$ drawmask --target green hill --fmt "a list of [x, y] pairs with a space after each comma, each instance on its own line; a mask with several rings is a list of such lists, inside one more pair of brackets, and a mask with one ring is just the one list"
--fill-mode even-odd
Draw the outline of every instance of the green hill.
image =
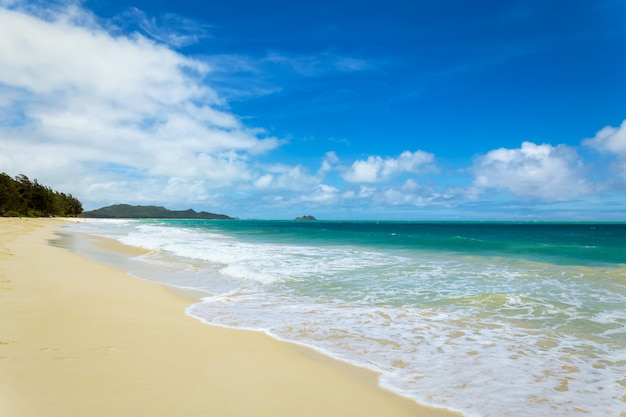
[[126, 204], [118, 204], [90, 211], [83, 212], [80, 217], [89, 218], [142, 218], [165, 219], [214, 219], [229, 220], [233, 218], [226, 215], [204, 212], [197, 212], [191, 209], [183, 211], [173, 211], [160, 206], [134, 206]]

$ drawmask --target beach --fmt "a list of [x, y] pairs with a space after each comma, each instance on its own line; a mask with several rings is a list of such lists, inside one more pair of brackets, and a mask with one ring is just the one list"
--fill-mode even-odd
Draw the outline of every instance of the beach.
[[[66, 219], [0, 219], [0, 335], [0, 414], [4, 417], [134, 416], [273, 416], [398, 416], [447, 417], [459, 414], [423, 406], [380, 388], [374, 372], [331, 359], [304, 347], [278, 341], [262, 333], [207, 325], [185, 314], [185, 310], [194, 300], [161, 284], [133, 278], [120, 269], [94, 262], [66, 249], [48, 244]], [[110, 242], [107, 249], [136, 256], [141, 250]]]

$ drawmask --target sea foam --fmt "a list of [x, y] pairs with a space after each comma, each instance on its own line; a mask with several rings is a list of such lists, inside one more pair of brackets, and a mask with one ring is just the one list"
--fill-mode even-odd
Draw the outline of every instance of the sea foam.
[[384, 387], [427, 404], [458, 410], [469, 416], [541, 416], [616, 415], [626, 411], [623, 399], [626, 389], [626, 312], [626, 291], [623, 280], [610, 278], [625, 274], [622, 267], [566, 265], [495, 255], [490, 247], [488, 256], [421, 248], [417, 250], [376, 245], [360, 245], [354, 235], [341, 244], [316, 237], [318, 244], [291, 236], [283, 241], [269, 230], [241, 235], [212, 224], [188, 225], [174, 222], [128, 222], [90, 224], [83, 229], [91, 233], [102, 234], [155, 251], [139, 260], [166, 265], [176, 271], [160, 281], [200, 289], [208, 295], [187, 309], [187, 313], [208, 323], [229, 327], [261, 330], [277, 338], [304, 344], [333, 356], [381, 372], [380, 382]]

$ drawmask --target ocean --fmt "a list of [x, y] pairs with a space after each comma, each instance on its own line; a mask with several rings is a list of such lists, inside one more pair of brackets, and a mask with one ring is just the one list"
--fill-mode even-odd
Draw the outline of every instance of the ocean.
[[67, 231], [103, 236], [152, 251], [135, 259], [127, 268], [130, 275], [174, 286], [202, 290], [206, 295], [185, 312], [209, 324], [262, 331], [278, 339], [310, 346], [328, 355], [380, 372], [380, 386], [424, 404], [456, 410], [468, 417], [504, 417], [626, 416], [626, 224], [552, 223], [428, 222], [199, 220], [91, 220], [66, 226]]

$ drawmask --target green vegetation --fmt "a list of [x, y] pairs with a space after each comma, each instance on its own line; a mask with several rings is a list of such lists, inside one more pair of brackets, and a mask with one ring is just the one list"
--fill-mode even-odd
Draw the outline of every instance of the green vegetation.
[[68, 195], [54, 191], [50, 188], [39, 184], [37, 180], [31, 181], [26, 175], [18, 175], [14, 179], [4, 173], [0, 173], [0, 216], [14, 217], [23, 216], [27, 217], [76, 216], [80, 214], [83, 210], [81, 202], [70, 194]]
[[120, 204], [101, 208], [99, 209], [82, 213], [81, 217], [90, 218], [142, 218], [165, 219], [232, 219], [231, 217], [221, 214], [216, 214], [205, 212], [197, 212], [191, 209], [183, 211], [172, 211], [160, 206], [134, 206], [126, 204]]

